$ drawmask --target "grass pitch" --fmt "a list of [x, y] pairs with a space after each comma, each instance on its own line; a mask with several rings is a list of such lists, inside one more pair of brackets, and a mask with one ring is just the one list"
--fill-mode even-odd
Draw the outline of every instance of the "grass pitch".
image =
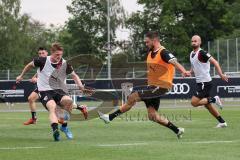
[[214, 128], [218, 122], [203, 108], [182, 108], [160, 109], [160, 112], [166, 116], [177, 125], [185, 128], [185, 133], [183, 138], [178, 140], [173, 132], [168, 129], [147, 120], [146, 115], [146, 110], [144, 107], [136, 108], [107, 125], [98, 119], [86, 121], [80, 121], [70, 122], [70, 126], [74, 135], [74, 140], [67, 140], [64, 134], [61, 134], [61, 142], [54, 142], [52, 136], [47, 112], [38, 112], [38, 117], [39, 121], [36, 125], [24, 126], [23, 122], [31, 116], [28, 112], [0, 112], [0, 160], [45, 160], [114, 160], [160, 160], [158, 159], [172, 160], [239, 160], [240, 154], [240, 107], [226, 107], [221, 111], [222, 115], [228, 123], [229, 127], [221, 129]]

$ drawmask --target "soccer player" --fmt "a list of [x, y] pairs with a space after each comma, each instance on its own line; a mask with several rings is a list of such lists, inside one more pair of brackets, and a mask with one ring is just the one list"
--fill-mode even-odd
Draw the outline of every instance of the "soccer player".
[[121, 114], [126, 112], [130, 110], [134, 106], [136, 102], [143, 101], [147, 107], [148, 115], [149, 120], [160, 124], [172, 130], [176, 134], [178, 138], [181, 138], [184, 132], [184, 128], [177, 127], [167, 119], [162, 116], [158, 114], [158, 111], [160, 103], [160, 97], [168, 92], [172, 87], [175, 70], [175, 67], [182, 73], [183, 77], [190, 76], [183, 66], [179, 64], [177, 60], [172, 53], [168, 51], [165, 47], [160, 44], [160, 40], [157, 32], [149, 32], [146, 34], [145, 41], [146, 45], [149, 49], [148, 55], [147, 57], [148, 85], [144, 87], [138, 87], [134, 88], [132, 92], [128, 97], [127, 102], [116, 111], [110, 114], [104, 114], [100, 112], [99, 113], [100, 118], [106, 123], [108, 123]]
[[[24, 122], [24, 125], [36, 124], [37, 119], [36, 110], [36, 106], [35, 102], [39, 99], [37, 86], [34, 91], [29, 95], [28, 100], [31, 113], [31, 117], [28, 121]], [[48, 53], [46, 49], [42, 47], [39, 47], [38, 52], [38, 56], [41, 57], [47, 57]], [[37, 83], [37, 74], [36, 74], [32, 77], [31, 82], [33, 83]]]
[[[37, 120], [36, 107], [36, 103], [35, 103], [39, 98], [38, 92], [38, 88], [36, 87], [34, 91], [29, 95], [28, 100], [31, 113], [31, 118], [25, 122], [24, 121], [24, 125], [36, 124]], [[88, 113], [86, 105], [81, 105], [77, 104], [76, 108], [74, 105], [74, 108], [80, 110], [83, 114], [86, 120], [88, 116]], [[47, 57], [48, 53], [46, 49], [42, 47], [39, 47], [38, 52], [38, 56], [41, 57]], [[35, 74], [31, 79], [30, 81], [33, 83], [37, 83], [37, 74]], [[64, 123], [63, 121], [59, 121], [60, 123]]]
[[210, 94], [212, 86], [212, 79], [210, 75], [210, 63], [212, 63], [215, 67], [218, 73], [222, 80], [228, 82], [228, 76], [224, 75], [218, 62], [207, 52], [202, 49], [201, 48], [201, 37], [198, 35], [194, 35], [191, 40], [191, 45], [193, 49], [193, 50], [190, 54], [191, 69], [189, 72], [194, 74], [196, 78], [196, 91], [194, 95], [191, 100], [191, 102], [192, 106], [196, 107], [204, 105], [207, 110], [216, 118], [219, 123], [217, 124], [216, 128], [220, 128], [227, 127], [227, 124], [218, 111], [212, 104], [215, 104], [221, 108], [222, 108], [222, 103], [219, 97], [220, 96], [211, 97]]
[[[22, 80], [25, 73], [34, 67], [38, 67], [39, 69], [37, 73], [38, 78], [37, 81], [37, 85], [39, 92], [40, 100], [42, 104], [46, 107], [49, 112], [49, 118], [53, 132], [53, 137], [55, 141], [60, 141], [60, 133], [58, 127], [58, 119], [56, 113], [56, 109], [57, 105], [63, 106], [66, 111], [71, 112], [72, 108], [72, 100], [63, 88], [65, 85], [66, 78], [69, 73], [72, 78], [80, 89], [84, 92], [91, 94], [93, 91], [85, 89], [79, 77], [73, 70], [72, 66], [65, 61], [62, 57], [63, 53], [63, 47], [58, 43], [53, 43], [50, 50], [52, 55], [45, 57], [40, 57], [36, 58], [31, 62], [25, 66], [21, 74], [16, 78], [16, 82], [18, 83]], [[72, 139], [73, 137], [72, 132], [68, 129], [67, 123], [63, 123], [60, 129], [65, 134], [68, 139]]]

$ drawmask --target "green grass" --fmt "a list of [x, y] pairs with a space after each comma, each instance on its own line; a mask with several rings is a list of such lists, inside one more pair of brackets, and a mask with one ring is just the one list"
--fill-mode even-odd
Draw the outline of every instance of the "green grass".
[[[219, 129], [213, 128], [217, 123], [204, 108], [195, 109], [191, 109], [191, 117], [190, 114], [190, 108], [168, 109], [162, 109], [161, 113], [165, 114], [179, 126], [184, 127], [186, 132], [181, 140], [178, 140], [175, 135], [168, 129], [146, 120], [145, 114], [146, 112], [145, 108], [136, 108], [129, 112], [127, 116], [123, 115], [111, 123], [106, 125], [98, 119], [87, 121], [80, 121], [70, 122], [71, 129], [74, 134], [74, 140], [67, 140], [65, 136], [61, 134], [61, 142], [53, 142], [50, 127], [47, 116], [47, 112], [38, 112], [39, 121], [36, 125], [26, 126], [22, 124], [31, 114], [23, 112], [0, 112], [0, 160], [56, 160], [147, 160], [160, 160], [158, 159], [170, 160], [239, 160], [240, 154], [240, 128], [239, 119], [240, 107], [226, 107], [222, 112], [223, 117], [228, 121], [229, 128]], [[23, 147], [41, 147], [32, 149]]]

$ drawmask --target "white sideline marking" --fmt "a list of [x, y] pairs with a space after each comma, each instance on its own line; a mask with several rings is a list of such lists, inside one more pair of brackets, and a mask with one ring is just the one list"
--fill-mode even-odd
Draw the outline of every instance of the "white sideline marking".
[[148, 143], [128, 143], [124, 144], [100, 144], [96, 146], [103, 147], [113, 147], [126, 146], [137, 146], [144, 145], [148, 145]]
[[208, 144], [221, 143], [232, 143], [237, 141], [197, 141], [195, 142], [184, 142], [182, 143], [186, 143], [199, 144]]
[[6, 147], [4, 148], [0, 148], [0, 150], [14, 150], [27, 149], [42, 149], [47, 147]]

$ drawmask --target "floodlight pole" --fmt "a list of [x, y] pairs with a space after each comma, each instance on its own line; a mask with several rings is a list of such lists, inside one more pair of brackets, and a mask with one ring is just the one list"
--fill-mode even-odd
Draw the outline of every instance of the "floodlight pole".
[[108, 30], [107, 34], [108, 40], [108, 79], [111, 79], [111, 44], [110, 29], [110, 0], [107, 0], [107, 13], [108, 11], [107, 16], [107, 26]]

